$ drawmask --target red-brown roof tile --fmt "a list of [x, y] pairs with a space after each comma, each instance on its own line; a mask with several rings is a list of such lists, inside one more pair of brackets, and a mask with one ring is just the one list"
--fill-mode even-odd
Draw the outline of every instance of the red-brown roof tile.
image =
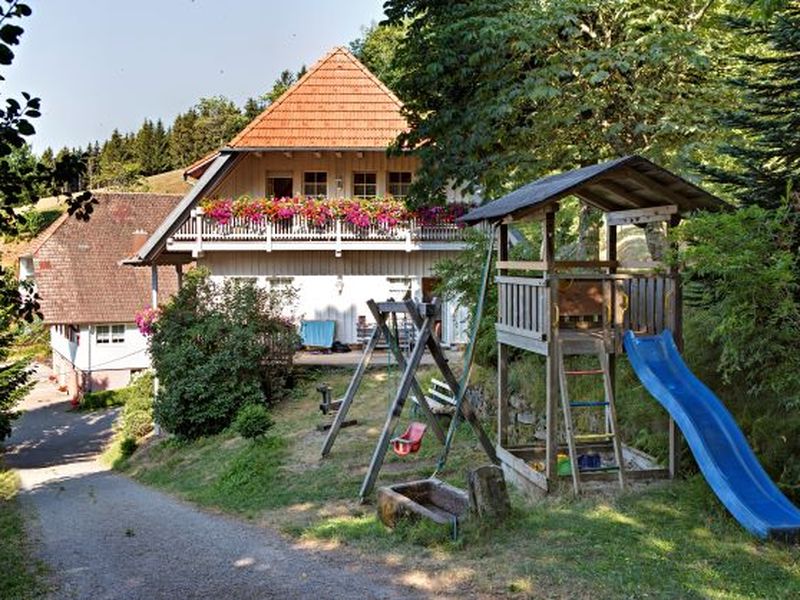
[[232, 140], [230, 146], [234, 148], [275, 148], [382, 149], [388, 147], [409, 126], [401, 113], [402, 102], [345, 48], [336, 48], [320, 60], [297, 82]]
[[[45, 322], [69, 324], [125, 323], [133, 322], [136, 311], [150, 305], [150, 269], [122, 266], [121, 261], [133, 253], [134, 231], [143, 231], [150, 235], [181, 199], [181, 195], [170, 195], [131, 193], [94, 193], [98, 203], [89, 221], [85, 222], [65, 216], [45, 232], [45, 239], [35, 242], [33, 253], [35, 280], [41, 300], [41, 307]], [[177, 277], [173, 267], [159, 267], [159, 302], [163, 302], [177, 290]]]

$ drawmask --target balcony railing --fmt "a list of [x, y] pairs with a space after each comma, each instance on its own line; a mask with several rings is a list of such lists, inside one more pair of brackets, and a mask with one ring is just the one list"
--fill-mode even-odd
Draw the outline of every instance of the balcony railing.
[[454, 224], [420, 225], [413, 219], [401, 222], [391, 227], [376, 225], [361, 227], [340, 219], [333, 220], [320, 227], [299, 214], [289, 219], [274, 222], [268, 221], [253, 221], [244, 217], [232, 217], [225, 225], [203, 214], [194, 214], [172, 236], [173, 242], [221, 242], [232, 241], [255, 242], [287, 242], [291, 241], [312, 242], [333, 242], [338, 244], [355, 241], [397, 242], [411, 244], [422, 242], [448, 242], [457, 243], [463, 241], [463, 229]]

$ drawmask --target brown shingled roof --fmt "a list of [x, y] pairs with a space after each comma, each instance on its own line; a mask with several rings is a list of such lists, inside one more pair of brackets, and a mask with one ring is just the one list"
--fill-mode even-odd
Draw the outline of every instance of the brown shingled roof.
[[402, 102], [346, 49], [340, 47], [333, 50], [320, 60], [296, 83], [231, 141], [230, 146], [234, 148], [301, 148], [382, 149], [388, 147], [400, 133], [408, 128], [407, 122], [401, 113]]
[[[94, 193], [98, 202], [89, 222], [83, 222], [73, 218], [63, 218], [45, 233], [46, 239], [35, 243], [33, 253], [35, 278], [45, 322], [71, 324], [123, 323], [132, 322], [136, 311], [150, 304], [150, 270], [121, 265], [121, 261], [133, 253], [134, 232], [140, 230], [151, 234], [181, 199], [181, 195], [168, 195], [133, 193]], [[177, 277], [173, 267], [159, 267], [159, 301], [163, 302], [177, 290]]]

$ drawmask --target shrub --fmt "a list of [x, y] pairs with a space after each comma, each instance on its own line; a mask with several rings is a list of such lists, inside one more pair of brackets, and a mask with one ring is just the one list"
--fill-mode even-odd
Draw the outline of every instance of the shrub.
[[725, 383], [742, 383], [751, 395], [768, 394], [780, 399], [788, 409], [800, 405], [800, 355], [795, 351], [800, 335], [800, 281], [794, 244], [797, 227], [797, 214], [787, 205], [773, 211], [753, 206], [730, 213], [700, 215], [680, 226], [677, 236], [685, 244], [681, 256], [687, 277], [687, 299], [704, 317], [703, 332], [719, 349], [717, 368]]
[[120, 444], [120, 453], [122, 458], [126, 459], [133, 455], [138, 446], [136, 439], [131, 437], [124, 437]]
[[105, 390], [85, 393], [79, 402], [79, 408], [83, 410], [93, 410], [121, 406], [125, 404], [126, 396], [123, 392], [124, 388], [120, 390]]
[[244, 439], [256, 439], [265, 435], [274, 423], [266, 407], [261, 404], [247, 404], [238, 411], [234, 424], [234, 428]]
[[294, 290], [268, 291], [257, 287], [253, 282], [231, 279], [220, 285], [211, 281], [206, 270], [196, 269], [189, 272], [180, 291], [163, 309], [150, 337], [150, 351], [160, 383], [160, 389], [154, 405], [156, 420], [168, 431], [180, 437], [193, 438], [216, 433], [229, 426], [239, 409], [246, 404], [266, 404], [280, 397], [290, 373], [291, 355], [299, 340], [293, 327], [281, 316], [285, 306], [293, 301]]

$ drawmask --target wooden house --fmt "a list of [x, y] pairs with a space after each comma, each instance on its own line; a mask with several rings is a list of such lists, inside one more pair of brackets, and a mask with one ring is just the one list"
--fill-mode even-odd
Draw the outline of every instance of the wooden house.
[[[720, 199], [640, 156], [630, 156], [540, 179], [470, 212], [462, 220], [468, 224], [488, 223], [496, 228], [498, 307], [496, 326], [498, 357], [497, 455], [509, 479], [532, 491], [547, 491], [559, 478], [558, 454], [570, 457], [571, 463], [561, 474], [571, 474], [576, 492], [582, 480], [616, 478], [624, 485], [624, 477], [657, 477], [674, 475], [677, 463], [675, 424], [670, 421], [670, 463], [668, 469], [651, 468], [623, 473], [630, 450], [624, 447], [616, 427], [616, 359], [623, 351], [623, 334], [629, 330], [639, 334], [657, 334], [668, 328], [681, 346], [682, 300], [680, 274], [673, 266], [655, 261], [626, 262], [618, 259], [618, 228], [625, 226], [642, 226], [659, 222], [674, 227], [684, 215], [699, 209], [720, 211], [725, 205]], [[522, 444], [510, 444], [508, 366], [511, 347], [545, 356], [545, 439], [531, 439]], [[570, 196], [603, 212], [605, 225], [605, 255], [599, 261], [556, 260], [555, 223], [560, 201]], [[540, 260], [524, 262], [509, 260], [509, 228], [526, 221], [541, 222], [543, 241]], [[571, 378], [584, 376], [602, 377], [605, 398], [577, 402], [568, 392]], [[600, 431], [582, 434], [575, 429], [575, 413], [594, 409], [605, 413]], [[616, 468], [600, 465], [581, 467], [576, 459], [604, 450], [615, 455]], [[597, 362], [590, 366], [571, 367], [566, 364], [574, 355], [593, 355]]]
[[[452, 221], [422, 222], [412, 215], [397, 222], [359, 226], [339, 216], [318, 224], [300, 213], [277, 219], [255, 219], [234, 215], [216, 218], [208, 203], [284, 199], [345, 199], [356, 202], [379, 198], [405, 199], [420, 161], [411, 152], [391, 156], [386, 150], [407, 127], [398, 98], [345, 49], [336, 47], [222, 149], [191, 166], [185, 174], [198, 182], [129, 263], [136, 265], [184, 265], [193, 261], [209, 269], [214, 278], [236, 277], [252, 278], [262, 286], [291, 286], [298, 291], [297, 315], [304, 320], [335, 320], [335, 339], [349, 345], [362, 340], [372, 318], [366, 308], [367, 298], [429, 298], [435, 286], [434, 263], [462, 249], [462, 229]], [[445, 306], [441, 326], [445, 343], [459, 342], [462, 337], [463, 313], [455, 306]], [[450, 192], [451, 201], [463, 200], [456, 192]]]

